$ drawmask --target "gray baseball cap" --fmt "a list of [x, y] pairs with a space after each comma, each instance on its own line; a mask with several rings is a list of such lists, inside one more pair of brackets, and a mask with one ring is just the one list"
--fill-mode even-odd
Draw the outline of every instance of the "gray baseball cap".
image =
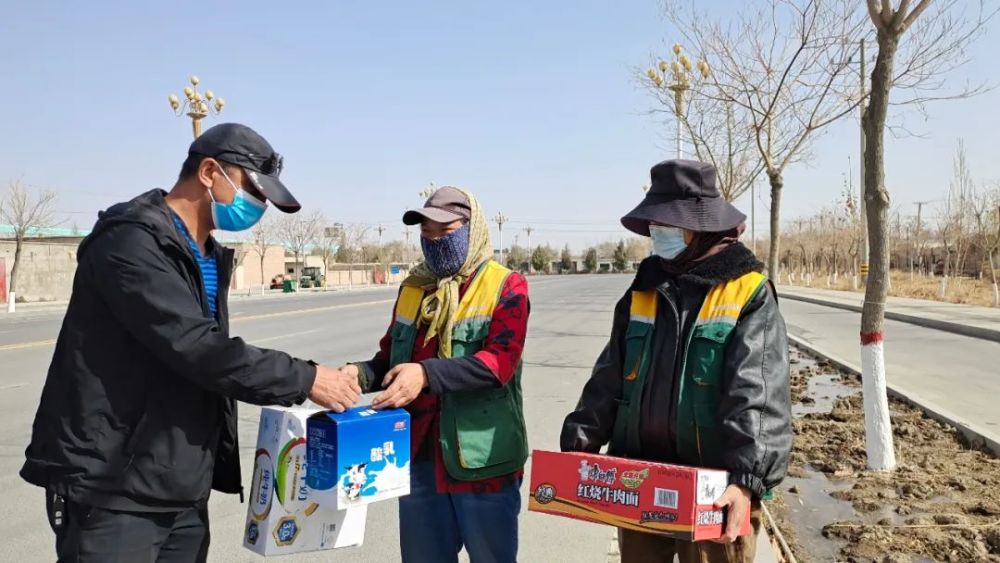
[[403, 216], [403, 222], [407, 225], [416, 225], [421, 223], [425, 218], [440, 223], [451, 223], [458, 220], [464, 220], [468, 221], [471, 217], [471, 207], [468, 197], [460, 190], [454, 187], [446, 186], [438, 189], [427, 199], [423, 208], [409, 210]]

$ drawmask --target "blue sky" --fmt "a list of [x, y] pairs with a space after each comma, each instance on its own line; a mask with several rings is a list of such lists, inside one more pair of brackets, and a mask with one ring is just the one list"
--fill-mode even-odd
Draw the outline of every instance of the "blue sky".
[[[537, 227], [532, 242], [570, 243], [577, 248], [624, 234], [616, 219], [638, 202], [651, 165], [673, 154], [666, 132], [673, 126], [646, 115], [651, 103], [636, 81], [634, 72], [678, 37], [663, 20], [657, 0], [515, 2], [495, 3], [447, 1], [425, 2], [93, 2], [75, 5], [39, 0], [7, 4], [0, 22], [0, 108], [0, 186], [12, 178], [60, 192], [59, 210], [68, 224], [88, 228], [99, 209], [153, 187], [170, 188], [191, 139], [189, 122], [171, 115], [166, 95], [180, 92], [192, 72], [228, 103], [221, 119], [246, 123], [266, 136], [286, 160], [285, 181], [308, 209], [321, 209], [333, 221], [387, 225], [386, 239], [402, 237], [401, 211], [420, 202], [417, 193], [429, 183], [459, 185], [475, 191], [491, 215], [501, 210], [511, 218], [505, 242], [527, 224]], [[957, 137], [964, 137], [975, 177], [984, 180], [1000, 179], [994, 132], [1000, 130], [999, 91], [975, 99], [934, 105], [928, 122], [915, 115], [907, 123], [926, 137], [891, 141], [887, 150], [888, 183], [902, 214], [914, 213], [913, 201], [938, 198], [947, 188]], [[789, 170], [786, 177], [785, 217], [807, 213], [837, 198], [851, 155], [857, 165], [857, 121], [845, 121], [829, 131], [815, 147], [815, 161]], [[997, 33], [991, 31], [973, 48], [974, 63], [954, 77], [996, 78]], [[764, 232], [767, 197], [758, 201], [758, 232]], [[716, 0], [714, 8], [722, 10], [739, 4]]]

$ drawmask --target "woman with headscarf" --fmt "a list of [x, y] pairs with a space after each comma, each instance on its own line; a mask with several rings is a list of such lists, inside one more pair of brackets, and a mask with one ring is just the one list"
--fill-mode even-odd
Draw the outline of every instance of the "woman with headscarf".
[[[631, 286], [616, 307], [611, 337], [583, 390], [577, 409], [566, 418], [561, 435], [562, 450], [596, 453], [607, 443], [609, 455], [729, 471], [729, 486], [714, 504], [728, 511], [723, 537], [716, 542], [686, 542], [640, 529], [621, 529], [619, 538], [622, 563], [672, 562], [675, 554], [681, 563], [750, 562], [754, 559], [759, 502], [784, 478], [792, 442], [787, 335], [773, 286], [761, 273], [764, 265], [737, 239], [744, 230], [745, 215], [721, 198], [715, 184], [716, 170], [709, 164], [674, 159], [656, 165], [651, 170], [652, 187], [638, 207], [621, 219], [627, 230], [652, 239], [653, 255], [642, 262]], [[749, 510], [751, 514], [751, 535], [739, 537], [740, 526]]]
[[385, 389], [372, 402], [373, 409], [405, 407], [411, 415], [411, 494], [399, 500], [400, 543], [403, 563], [455, 563], [463, 546], [473, 562], [514, 563], [517, 551], [517, 519], [521, 504], [519, 490], [528, 453], [520, 380], [521, 362], [529, 311], [527, 284], [524, 277], [494, 262], [486, 219], [476, 199], [466, 191], [444, 186], [431, 195], [423, 208], [406, 212], [402, 220], [408, 225], [420, 224], [424, 259], [403, 282], [391, 325], [372, 361], [347, 365], [342, 370], [357, 377], [363, 390]]

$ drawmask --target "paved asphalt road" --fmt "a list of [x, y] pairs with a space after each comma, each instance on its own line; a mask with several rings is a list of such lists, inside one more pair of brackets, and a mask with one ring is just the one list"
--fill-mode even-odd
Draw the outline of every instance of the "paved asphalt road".
[[[525, 357], [525, 398], [531, 446], [542, 449], [556, 449], [562, 417], [571, 409], [610, 328], [611, 308], [630, 282], [627, 276], [531, 278], [532, 315]], [[17, 475], [62, 314], [55, 311], [0, 316], [0, 485], [5, 495], [5, 508], [0, 514], [4, 560], [31, 562], [52, 561], [52, 535], [45, 520], [41, 490], [24, 483]], [[254, 344], [277, 348], [324, 363], [334, 364], [369, 357], [388, 322], [394, 291], [382, 289], [320, 295], [280, 296], [232, 301], [233, 332]], [[1000, 385], [994, 365], [1000, 345], [890, 321], [887, 325], [889, 378], [933, 400], [970, 405], [957, 411], [981, 418], [985, 424], [997, 424], [997, 409], [987, 407]], [[610, 528], [524, 512], [522, 516], [520, 560], [530, 563], [605, 563], [611, 534]], [[858, 314], [784, 299], [782, 306], [790, 331], [845, 358], [857, 357]], [[399, 561], [395, 502], [375, 504], [369, 512], [365, 545], [361, 548], [294, 556], [289, 561]], [[262, 560], [240, 546], [246, 508], [234, 496], [214, 495], [211, 504], [213, 545], [210, 562], [241, 562]], [[251, 406], [241, 406], [240, 427], [245, 482], [249, 484], [259, 411]]]
[[[996, 362], [1000, 355], [1000, 343], [968, 337], [896, 321], [886, 321], [885, 348], [887, 376], [889, 383], [952, 415], [954, 419], [967, 421], [996, 437], [1000, 432], [1000, 409], [996, 407], [1000, 391], [1000, 370]], [[860, 366], [860, 314], [784, 298], [780, 304], [790, 333], [800, 337], [825, 352]]]
[[[604, 345], [610, 325], [612, 307], [630, 280], [625, 276], [576, 277], [531, 279], [532, 312], [528, 346], [524, 358], [526, 411], [532, 448], [557, 449], [562, 418], [573, 406], [592, 363]], [[17, 475], [62, 315], [58, 312], [40, 312], [0, 318], [0, 485], [5, 494], [5, 508], [0, 514], [4, 560], [28, 563], [53, 561], [53, 537], [45, 519], [42, 491], [23, 482]], [[395, 291], [382, 289], [343, 293], [232, 300], [232, 333], [260, 346], [279, 348], [298, 356], [333, 364], [370, 357], [387, 326]], [[522, 512], [520, 560], [531, 563], [606, 563], [611, 528], [529, 513]], [[305, 562], [370, 561], [384, 563], [399, 561], [395, 502], [389, 501], [370, 507], [364, 547], [289, 557], [288, 561]], [[210, 508], [213, 541], [209, 559], [213, 563], [263, 561], [241, 546], [246, 509], [235, 496], [213, 495]], [[258, 420], [258, 408], [241, 404], [239, 425], [245, 483], [249, 484]], [[527, 485], [522, 490], [526, 503]]]

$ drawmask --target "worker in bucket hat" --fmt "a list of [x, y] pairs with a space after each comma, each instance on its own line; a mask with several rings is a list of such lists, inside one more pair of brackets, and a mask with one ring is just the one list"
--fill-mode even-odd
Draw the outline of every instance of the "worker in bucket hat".
[[[719, 194], [714, 166], [696, 161], [670, 160], [652, 167], [652, 186], [642, 202], [621, 220], [626, 229], [652, 239], [653, 255], [642, 262], [630, 288], [617, 304], [610, 341], [597, 361], [576, 408], [565, 420], [561, 438], [562, 450], [597, 453], [608, 443], [610, 455], [690, 466], [723, 469], [729, 472], [729, 486], [715, 504], [728, 512], [724, 534], [717, 542], [694, 543], [627, 529], [619, 530], [622, 563], [648, 563], [672, 560], [675, 554], [682, 563], [754, 560], [759, 503], [784, 478], [792, 442], [787, 335], [773, 286], [761, 272], [764, 265], [738, 240], [746, 217]], [[738, 537], [747, 512], [751, 512], [752, 534]]]

